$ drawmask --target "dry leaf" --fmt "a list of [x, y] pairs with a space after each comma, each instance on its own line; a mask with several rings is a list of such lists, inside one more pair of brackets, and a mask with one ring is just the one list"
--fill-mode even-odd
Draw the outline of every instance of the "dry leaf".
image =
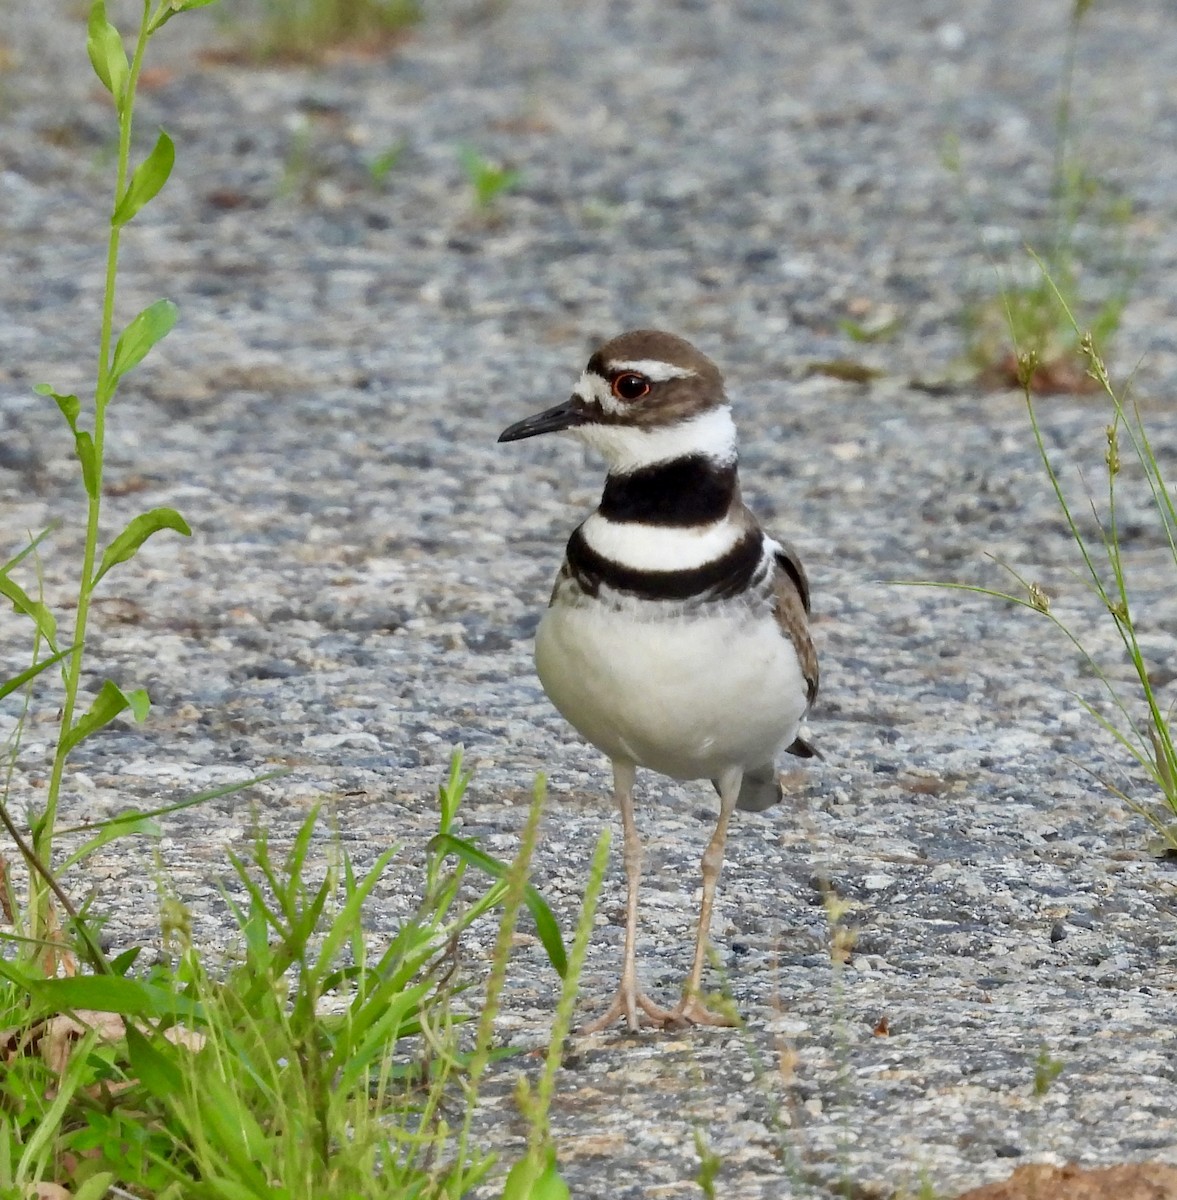
[[69, 1200], [70, 1196], [69, 1191], [61, 1185], [49, 1182], [41, 1182], [34, 1185], [31, 1191], [27, 1193], [29, 1200]]
[[91, 1010], [79, 1010], [74, 1016], [58, 1015], [44, 1022], [39, 1039], [39, 1048], [43, 1058], [52, 1071], [59, 1075], [64, 1073], [74, 1045], [93, 1029], [101, 1041], [113, 1042], [125, 1038], [125, 1025], [122, 1018], [116, 1014]]

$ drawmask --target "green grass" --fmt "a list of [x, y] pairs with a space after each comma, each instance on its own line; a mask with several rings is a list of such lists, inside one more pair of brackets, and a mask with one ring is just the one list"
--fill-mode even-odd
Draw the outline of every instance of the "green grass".
[[[122, 382], [177, 322], [175, 305], [158, 299], [115, 332], [121, 235], [168, 181], [176, 149], [165, 132], [140, 156], [132, 133], [137, 84], [150, 41], [173, 16], [211, 0], [145, 0], [131, 55], [100, 0], [90, 10], [87, 47], [98, 79], [111, 95], [118, 136], [94, 389], [85, 399], [43, 385], [36, 390], [57, 405], [75, 449], [83, 499], [71, 519], [81, 533], [74, 603], [55, 613], [43, 599], [48, 529], [33, 536], [0, 566], [0, 594], [28, 624], [29, 664], [0, 681], [0, 700], [16, 709], [0, 772], [0, 821], [8, 837], [0, 850], [0, 962], [0, 1196], [30, 1197], [51, 1184], [86, 1200], [117, 1194], [146, 1200], [411, 1197], [459, 1199], [500, 1164], [475, 1133], [480, 1082], [501, 1053], [492, 1042], [516, 924], [525, 909], [563, 986], [551, 1044], [536, 1088], [527, 1092], [528, 1149], [504, 1177], [507, 1200], [556, 1200], [568, 1194], [556, 1164], [548, 1114], [604, 867], [607, 842], [599, 844], [570, 961], [559, 926], [527, 876], [545, 793], [540, 779], [514, 861], [500, 862], [454, 832], [467, 780], [457, 751], [439, 795], [438, 826], [412, 883], [403, 848], [391, 846], [362, 870], [314, 811], [280, 853], [260, 829], [246, 852], [228, 855], [233, 875], [224, 895], [236, 941], [230, 956], [211, 955], [193, 942], [190, 916], [163, 879], [159, 942], [110, 950], [99, 936], [98, 900], [74, 903], [70, 872], [121, 837], [155, 837], [170, 813], [249, 786], [250, 780], [76, 829], [62, 826], [60, 804], [72, 754], [118, 719], [147, 720], [151, 706], [145, 690], [108, 679], [86, 694], [92, 602], [109, 572], [124, 569], [147, 538], [165, 530], [187, 535], [185, 518], [170, 508], [151, 509], [111, 532], [101, 519], [106, 429]], [[56, 724], [52, 765], [42, 808], [14, 790], [32, 717]], [[498, 921], [489, 981], [480, 999], [458, 960], [463, 935], [474, 923]], [[415, 909], [386, 940], [371, 936], [371, 905], [395, 864], [400, 888], [417, 897]]]
[[375, 189], [382, 189], [387, 183], [394, 170], [400, 162], [408, 146], [407, 138], [402, 138], [367, 161], [367, 169], [370, 181]]
[[[118, 146], [110, 213], [94, 392], [85, 401], [43, 383], [36, 390], [56, 404], [72, 438], [86, 500], [77, 521], [84, 531], [81, 561], [77, 565], [72, 629], [67, 637], [59, 633], [63, 621], [46, 605], [40, 593], [42, 532], [0, 566], [0, 594], [30, 623], [30, 666], [7, 679], [0, 679], [0, 698], [17, 692], [24, 697], [19, 722], [5, 749], [7, 763], [0, 819], [27, 868], [28, 892], [23, 906], [16, 905], [9, 874], [5, 871], [8, 914], [28, 957], [40, 957], [48, 973], [54, 973], [61, 916], [71, 925], [76, 944], [93, 969], [105, 973], [110, 967], [52, 873], [59, 804], [68, 758], [77, 747], [117, 718], [145, 719], [151, 705], [145, 690], [107, 679], [88, 698], [81, 689], [91, 605], [106, 575], [131, 559], [148, 538], [166, 529], [187, 536], [190, 528], [178, 511], [163, 507], [140, 513], [113, 535], [102, 527], [104, 452], [107, 422], [122, 382], [175, 325], [178, 310], [164, 298], [145, 307], [115, 336], [118, 265], [123, 232], [165, 186], [175, 159], [174, 144], [162, 130], [151, 149], [132, 167], [134, 109], [139, 76], [151, 38], [178, 12], [206, 6], [211, 0], [145, 0], [131, 56], [99, 0], [90, 9], [86, 45], [95, 73], [113, 100]], [[56, 736], [44, 807], [32, 815], [23, 834], [10, 810], [8, 789], [20, 751], [24, 724], [37, 699], [58, 711]], [[137, 815], [99, 828], [99, 837], [142, 832]], [[39, 689], [52, 675], [60, 675], [60, 696], [43, 699]]]
[[[1132, 216], [1131, 204], [1090, 171], [1077, 154], [1074, 121], [1077, 53], [1084, 22], [1096, 0], [1071, 0], [1055, 115], [1051, 194], [1045, 229], [1032, 242], [1047, 267], [1047, 276], [1020, 270], [1021, 263], [1004, 271], [994, 264], [999, 283], [999, 294], [975, 299], [962, 313], [967, 359], [983, 383], [1000, 387], [1022, 387], [1019, 360], [1032, 355], [1035, 365], [1028, 382], [1035, 394], [1096, 391], [1071, 313], [1082, 318], [1082, 328], [1100, 354], [1106, 356], [1114, 338], [1135, 276], [1124, 247], [1125, 229]], [[1092, 262], [1096, 257], [1116, 263], [1110, 280], [1093, 282]], [[956, 174], [961, 172], [959, 146], [949, 143], [944, 154], [945, 165]]]
[[459, 159], [470, 186], [475, 207], [481, 210], [491, 209], [502, 196], [517, 186], [521, 179], [521, 172], [485, 157], [472, 147], [466, 146], [459, 149]]
[[[163, 904], [162, 954], [152, 966], [136, 972], [136, 951], [118, 956], [108, 974], [50, 978], [22, 964], [0, 959], [0, 1049], [7, 1067], [0, 1079], [0, 1187], [20, 1194], [44, 1180], [81, 1190], [99, 1179], [146, 1197], [303, 1197], [327, 1200], [390, 1196], [461, 1197], [494, 1167], [497, 1156], [476, 1145], [471, 1133], [517, 920], [524, 906], [545, 914], [537, 928], [554, 968], [563, 968], [564, 987], [545, 1067], [525, 1112], [532, 1132], [527, 1151], [509, 1174], [505, 1197], [542, 1197], [561, 1185], [547, 1123], [560, 1047], [566, 1035], [605, 863], [607, 838], [599, 844], [569, 965], [555, 921], [526, 880], [545, 790], [538, 784], [514, 862], [494, 865], [495, 880], [471, 901], [467, 870], [482, 854], [450, 831], [468, 781], [457, 752], [439, 796], [439, 829], [423, 865], [418, 908], [381, 948], [365, 930], [365, 911], [401, 850], [391, 846], [361, 873], [335, 838], [325, 855], [315, 850], [321, 814], [313, 811], [280, 857], [259, 831], [247, 856], [230, 855], [236, 878], [226, 896], [238, 939], [228, 960], [211, 962], [190, 939], [188, 915], [175, 899]], [[455, 971], [462, 932], [496, 908], [501, 910], [489, 981], [481, 1003], [458, 1008], [468, 982]]]
[[[935, 584], [984, 594], [1017, 605], [1050, 622], [1075, 649], [1103, 691], [1102, 705], [1079, 695], [1079, 702], [1116, 741], [1147, 784], [1148, 793], [1142, 798], [1106, 778], [1101, 783], [1148, 821], [1156, 835], [1151, 847], [1160, 854], [1177, 854], [1177, 724], [1173, 705], [1164, 707], [1154, 685], [1139, 635], [1156, 617], [1140, 608], [1132, 581], [1132, 569], [1121, 543], [1120, 492], [1129, 485], [1151, 510], [1156, 538], [1172, 568], [1171, 589], [1177, 589], [1177, 506], [1173, 488], [1155, 454], [1139, 406], [1115, 388], [1091, 335], [1082, 331], [1061, 292], [1053, 288], [1054, 299], [1070, 323], [1089, 376], [1108, 407], [1102, 466], [1104, 479], [1103, 496], [1098, 499], [1083, 480], [1081, 498], [1056, 471], [1038, 419], [1033, 382], [1040, 364], [1033, 350], [1018, 348], [1018, 369], [1034, 441], [1076, 555], [1076, 573], [1103, 619], [1111, 624], [1131, 669], [1134, 687], [1118, 680], [1117, 672], [1098, 661], [1078, 634], [1052, 610], [1050, 596], [1040, 584], [1001, 564], [1018, 585], [1018, 592], [954, 583]], [[1053, 287], [1046, 262], [1036, 260], [1048, 287]], [[1079, 518], [1085, 509], [1092, 521]]]
[[234, 47], [225, 55], [231, 59], [284, 63], [312, 63], [320, 61], [333, 50], [342, 49], [363, 52], [380, 52], [392, 44], [422, 19], [423, 7], [419, 0], [255, 0], [252, 5], [236, 6], [228, 20]]
[[1052, 1056], [1044, 1043], [1039, 1049], [1034, 1061], [1032, 1089], [1035, 1096], [1040, 1098], [1048, 1094], [1053, 1085], [1065, 1067], [1065, 1062]]

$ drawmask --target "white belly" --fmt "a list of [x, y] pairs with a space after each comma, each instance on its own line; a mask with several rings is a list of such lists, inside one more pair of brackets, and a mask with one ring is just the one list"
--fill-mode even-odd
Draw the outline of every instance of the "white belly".
[[597, 604], [549, 607], [536, 634], [535, 659], [541, 683], [558, 710], [585, 738], [615, 760], [626, 760], [679, 779], [711, 778], [732, 767], [752, 768], [772, 761], [777, 750], [793, 741], [806, 708], [807, 688], [794, 649], [765, 610], [757, 615], [735, 602], [695, 616], [682, 615], [666, 620], [644, 620]]

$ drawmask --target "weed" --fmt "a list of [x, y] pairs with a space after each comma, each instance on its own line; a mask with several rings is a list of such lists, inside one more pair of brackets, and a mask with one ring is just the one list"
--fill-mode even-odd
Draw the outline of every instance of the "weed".
[[838, 1070], [835, 1085], [840, 1118], [838, 1153], [842, 1162], [842, 1176], [841, 1189], [846, 1196], [851, 1194], [849, 1153], [854, 1138], [850, 1123], [852, 1078], [850, 1034], [846, 1018], [846, 988], [845, 969], [850, 960], [857, 937], [856, 930], [844, 922], [853, 910], [853, 904], [840, 896], [828, 882], [822, 881], [822, 896], [830, 943], [829, 949], [832, 971], [832, 1004], [834, 1016], [834, 1041]]
[[[84, 535], [72, 631], [65, 637], [40, 587], [44, 530], [0, 566], [0, 593], [30, 625], [31, 664], [0, 682], [0, 698], [20, 705], [6, 748], [0, 821], [24, 864], [29, 889], [22, 905], [9, 862], [0, 855], [0, 907], [15, 953], [0, 960], [0, 1194], [24, 1196], [62, 1190], [86, 1200], [117, 1192], [165, 1200], [191, 1196], [363, 1198], [381, 1196], [458, 1197], [477, 1184], [495, 1160], [468, 1138], [479, 1078], [491, 1057], [490, 1037], [516, 918], [526, 907], [555, 969], [564, 977], [567, 1012], [575, 986], [558, 925], [526, 876], [544, 791], [537, 786], [522, 847], [511, 865], [500, 863], [452, 832], [468, 778], [457, 752], [439, 798], [439, 832], [427, 851], [420, 905], [378, 953], [365, 930], [364, 909], [399, 853], [394, 846], [361, 873], [338, 843], [323, 862], [315, 853], [319, 813], [308, 816], [285, 855], [277, 855], [262, 832], [233, 862], [235, 887], [224, 895], [240, 941], [233, 960], [211, 963], [192, 942], [188, 913], [174, 898], [161, 906], [163, 953], [153, 965], [139, 968], [140, 946], [110, 957], [98, 941], [88, 909], [76, 909], [60, 881], [65, 872], [118, 837], [158, 832], [157, 818], [246, 785], [224, 788], [78, 830], [61, 828], [59, 808], [68, 759], [79, 746], [119, 717], [146, 718], [147, 693], [106, 679], [90, 698], [81, 691], [89, 617], [98, 586], [158, 531], [190, 532], [180, 513], [165, 507], [141, 513], [113, 536], [104, 536], [101, 511], [107, 416], [122, 381], [172, 328], [178, 314], [167, 299], [150, 304], [114, 336], [120, 234], [167, 183], [175, 150], [166, 132], [132, 171], [132, 121], [137, 85], [149, 40], [172, 16], [212, 0], [145, 0], [132, 55], [97, 0], [88, 21], [88, 51], [96, 73], [115, 103], [119, 141], [93, 402], [40, 387], [57, 404], [73, 438], [85, 495]], [[62, 679], [54, 752], [44, 808], [20, 827], [10, 794], [27, 718], [53, 674]], [[501, 905], [499, 934], [473, 1055], [464, 1051], [454, 999], [467, 985], [456, 975], [461, 934]], [[538, 1200], [560, 1184], [546, 1130], [549, 1079], [533, 1117], [548, 1166], [525, 1195]], [[456, 1140], [442, 1107], [459, 1084], [468, 1110]], [[471, 867], [492, 877], [482, 892], [465, 901], [464, 881]], [[85, 842], [59, 862], [59, 839], [84, 831]]]
[[[59, 668], [62, 690], [55, 746], [44, 808], [30, 817], [27, 837], [20, 832], [8, 806], [8, 784], [4, 789], [0, 819], [29, 870], [28, 896], [23, 910], [17, 905], [6, 870], [5, 910], [29, 959], [40, 954], [45, 973], [53, 974], [63, 963], [55, 900], [75, 932], [81, 950], [95, 971], [110, 971], [101, 950], [53, 875], [53, 857], [65, 768], [71, 752], [119, 716], [142, 721], [151, 707], [146, 691], [105, 680], [87, 703], [81, 688], [91, 606], [102, 580], [110, 571], [131, 559], [148, 538], [166, 529], [187, 536], [191, 530], [176, 509], [160, 507], [139, 514], [103, 545], [102, 510], [105, 437], [108, 413], [123, 380], [171, 330], [178, 314], [171, 301], [159, 299], [135, 316], [115, 339], [114, 330], [119, 253], [123, 231], [166, 184], [175, 160], [174, 144], [162, 130], [150, 152], [132, 169], [132, 131], [137, 86], [149, 41], [176, 13], [205, 6], [212, 0], [145, 0], [132, 54], [128, 57], [121, 35], [108, 19], [102, 0], [96, 0], [89, 11], [87, 49], [96, 74], [113, 99], [118, 133], [116, 175], [109, 226], [96, 377], [92, 404], [43, 384], [35, 390], [55, 401], [71, 433], [85, 493], [84, 540], [76, 590], [74, 626], [68, 639], [59, 636], [59, 621], [38, 593], [35, 599], [14, 575], [30, 557], [40, 582], [39, 546], [49, 531], [44, 531], [0, 567], [0, 592], [32, 625], [31, 666], [0, 683], [0, 697], [23, 690], [24, 706], [7, 749], [9, 782], [36, 687], [49, 667]], [[60, 867], [65, 869], [113, 837], [145, 831], [145, 814], [130, 814], [100, 827], [98, 835]]]
[[916, 1194], [918, 1200], [938, 1200], [939, 1194], [925, 1168], [921, 1173], [921, 1177], [918, 1191]]
[[526, 1155], [511, 1169], [501, 1200], [566, 1200], [570, 1194], [558, 1170], [554, 1143], [551, 1137], [549, 1116], [562, 1049], [570, 1031], [577, 996], [578, 982], [587, 952], [597, 903], [606, 872], [611, 838], [607, 829], [600, 835], [591, 864], [580, 916], [539, 1082], [533, 1090], [522, 1075], [516, 1093], [518, 1105], [530, 1125]]
[[484, 210], [490, 208], [504, 194], [516, 187], [521, 178], [521, 172], [484, 157], [474, 148], [467, 146], [459, 150], [459, 159], [473, 192], [475, 207]]
[[1063, 294], [1053, 286], [1045, 261], [1035, 260], [1069, 322], [1091, 379], [1111, 405], [1102, 454], [1107, 495], [1101, 507], [1089, 490], [1084, 500], [1094, 521], [1095, 533], [1087, 532], [1053, 463], [1038, 420], [1034, 399], [1034, 379], [1039, 364], [1032, 350], [1018, 349], [1018, 369], [1035, 442], [1064, 521], [1081, 561], [1080, 577], [1114, 627], [1139, 686], [1135, 701], [1117, 684], [1084, 645], [1077, 634], [1052, 611], [1050, 597], [1041, 586], [1000, 563], [1022, 588], [1017, 594], [972, 585], [939, 584], [1001, 598], [1046, 618], [1072, 643], [1105, 692], [1113, 713], [1110, 717], [1082, 696], [1079, 701], [1141, 768], [1159, 794], [1159, 803], [1139, 803], [1110, 781], [1102, 781], [1110, 791], [1147, 819], [1159, 836], [1155, 849], [1170, 854], [1177, 853], [1177, 730], [1173, 708], [1161, 705], [1138, 635], [1144, 621], [1138, 613], [1122, 548], [1117, 496], [1129, 453], [1152, 505], [1161, 544], [1166, 547], [1177, 580], [1177, 502], [1154, 452], [1138, 406], [1115, 389], [1091, 334], [1082, 332]]
[[[1019, 355], [1032, 354], [1035, 365], [1028, 384], [1038, 394], [1096, 390], [1069, 315], [1081, 311], [1094, 346], [1104, 355], [1119, 325], [1135, 272], [1125, 259], [1123, 231], [1131, 217], [1131, 205], [1092, 175], [1074, 154], [1073, 115], [1077, 51], [1083, 23], [1095, 0], [1072, 0], [1055, 115], [1050, 214], [1041, 258], [1046, 262], [1050, 281], [1038, 274], [1000, 278], [1001, 294], [969, 305], [963, 316], [968, 359], [982, 381], [993, 387], [1020, 387]], [[1111, 286], [1096, 295], [1084, 277], [1080, 232], [1098, 230], [1113, 259], [1120, 265]], [[958, 145], [949, 142], [941, 156], [947, 168], [957, 173], [962, 169]], [[1009, 350], [1011, 338], [1018, 351]]]
[[223, 57], [279, 62], [317, 62], [335, 47], [353, 48], [363, 51], [380, 50], [399, 39], [422, 18], [422, 6], [418, 0], [260, 0], [260, 12], [256, 20], [244, 20], [236, 36], [241, 48]]
[[409, 143], [406, 138], [402, 138], [391, 146], [368, 161], [367, 166], [369, 177], [374, 187], [379, 188], [384, 186], [393, 170], [399, 163]]
[[285, 200], [296, 198], [310, 201], [313, 197], [314, 185], [323, 174], [323, 168], [315, 153], [314, 138], [311, 122], [301, 113], [291, 120], [289, 144], [283, 159], [282, 174], [276, 189], [277, 198]]
[[[518, 912], [526, 903], [528, 865], [545, 791], [539, 781], [518, 854], [509, 866], [490, 859], [497, 877], [473, 902], [459, 904], [474, 847], [454, 837], [450, 829], [468, 782], [458, 750], [440, 794], [440, 831], [425, 860], [420, 905], [378, 955], [364, 929], [364, 908], [400, 852], [390, 847], [362, 874], [336, 840], [324, 868], [312, 855], [320, 814], [310, 813], [285, 854], [278, 857], [260, 831], [247, 854], [231, 856], [237, 887], [225, 895], [240, 942], [232, 957], [212, 971], [188, 935], [186, 915], [174, 900], [164, 908], [165, 957], [140, 976], [130, 974], [134, 953], [119, 957], [108, 975], [50, 979], [0, 960], [0, 1027], [9, 1028], [0, 1047], [8, 1067], [0, 1085], [0, 1105], [17, 1116], [0, 1141], [0, 1186], [27, 1187], [46, 1180], [82, 1183], [92, 1171], [154, 1197], [199, 1194], [256, 1197], [312, 1195], [328, 1200], [397, 1195], [464, 1196], [491, 1168], [495, 1156], [472, 1147], [469, 1133]], [[456, 951], [462, 932], [500, 904], [499, 931], [473, 1053], [462, 1052], [458, 1035], [466, 1018], [454, 1012]], [[564, 991], [573, 997], [596, 894], [589, 893]], [[563, 945], [551, 914], [540, 902], [548, 923], [540, 932], [554, 964], [564, 964]], [[456, 1138], [444, 1116], [458, 1087], [467, 1113]], [[535, 1145], [549, 1154], [544, 1106]], [[599, 888], [604, 856], [599, 851], [595, 886]]]
[[1033, 1092], [1036, 1097], [1042, 1097], [1046, 1095], [1065, 1067], [1064, 1061], [1051, 1056], [1048, 1048], [1044, 1043], [1039, 1049], [1034, 1063], [1033, 1080]]
[[696, 1128], [694, 1139], [696, 1153], [699, 1159], [699, 1165], [695, 1180], [703, 1194], [705, 1200], [715, 1200], [718, 1195], [715, 1184], [722, 1166], [722, 1158], [711, 1149], [704, 1134]]
[[861, 344], [876, 344], [892, 340], [903, 329], [904, 321], [901, 316], [885, 316], [880, 320], [861, 322], [848, 317], [837, 320], [837, 326], [851, 341]]

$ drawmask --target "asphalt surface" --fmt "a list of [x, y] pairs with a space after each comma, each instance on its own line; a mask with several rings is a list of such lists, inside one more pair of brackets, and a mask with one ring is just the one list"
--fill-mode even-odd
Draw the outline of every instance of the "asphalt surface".
[[[967, 593], [890, 585], [903, 578], [1007, 585], [993, 555], [1037, 582], [1139, 711], [1117, 635], [1082, 584], [1019, 397], [970, 384], [961, 314], [1050, 235], [1055, 110], [1066, 31], [1066, 4], [979, 2], [949, 16], [931, 4], [662, 3], [445, 5], [394, 54], [337, 55], [312, 69], [211, 62], [199, 52], [237, 36], [208, 12], [177, 18], [161, 35], [140, 105], [141, 137], [163, 124], [179, 147], [173, 180], [126, 232], [121, 315], [166, 294], [181, 306], [179, 327], [127, 382], [111, 413], [105, 517], [109, 531], [145, 507], [176, 505], [194, 527], [191, 540], [162, 534], [105, 584], [89, 649], [92, 677], [148, 688], [156, 706], [147, 724], [113, 729], [77, 753], [65, 815], [90, 818], [283, 766], [282, 780], [175, 817], [159, 844], [109, 849], [86, 867], [117, 942], [152, 936], [157, 855], [208, 944], [229, 936], [216, 884], [257, 811], [280, 843], [315, 803], [327, 803], [361, 864], [395, 841], [404, 848], [371, 919], [378, 941], [410, 906], [452, 745], [476, 768], [464, 828], [497, 855], [511, 853], [537, 770], [552, 789], [534, 880], [570, 927], [599, 830], [612, 821], [606, 764], [547, 705], [530, 666], [530, 639], [569, 531], [596, 501], [600, 464], [560, 439], [498, 447], [499, 429], [566, 396], [593, 342], [633, 326], [667, 327], [693, 340], [725, 369], [741, 429], [744, 493], [770, 528], [798, 544], [812, 578], [824, 689], [810, 729], [825, 758], [789, 767], [787, 805], [734, 823], [713, 932], [720, 972], [748, 1027], [575, 1041], [553, 1115], [562, 1164], [576, 1196], [698, 1196], [696, 1131], [723, 1160], [717, 1193], [729, 1198], [955, 1192], [1003, 1176], [1021, 1161], [1177, 1161], [1177, 869], [1149, 852], [1148, 828], [1100, 780], [1149, 801], [1147, 784], [1079, 702], [1102, 694], [1076, 649], [1033, 614]], [[65, 602], [82, 496], [67, 432], [33, 383], [84, 391], [95, 350], [111, 157], [110, 112], [89, 71], [77, 17], [26, 5], [9, 17], [0, 96], [0, 525], [6, 549], [61, 517], [43, 556], [46, 598]], [[1083, 296], [1100, 299], [1133, 274], [1111, 361], [1118, 378], [1133, 376], [1157, 454], [1174, 477], [1177, 289], [1177, 18], [1156, 0], [1094, 4], [1078, 46], [1074, 153], [1103, 188], [1075, 233]], [[668, 1001], [689, 966], [699, 861], [715, 811], [710, 788], [644, 777], [639, 821], [648, 847], [639, 964], [650, 991]], [[1131, 469], [1125, 471], [1121, 531], [1149, 661], [1170, 705], [1177, 671], [1173, 561]], [[1082, 509], [1082, 476], [1100, 493], [1108, 410], [1097, 396], [1057, 396], [1039, 407], [1047, 448]], [[504, 1041], [543, 1045], [557, 990], [538, 943], [523, 938], [502, 1021]], [[620, 954], [623, 883], [615, 854], [583, 983], [586, 1018], [612, 994]], [[478, 211], [458, 156], [463, 145], [521, 171], [518, 185]], [[14, 796], [43, 790], [53, 710], [30, 721]], [[489, 1090], [487, 1137], [518, 1138], [508, 1061]], [[30, 638], [13, 613], [0, 614], [2, 665], [19, 667]], [[1064, 1068], [1045, 1097], [1032, 1084], [1043, 1049]], [[859, 383], [827, 373], [835, 359], [869, 368]], [[488, 939], [465, 948], [468, 970], [484, 971]], [[370, 164], [404, 142], [385, 179]]]

